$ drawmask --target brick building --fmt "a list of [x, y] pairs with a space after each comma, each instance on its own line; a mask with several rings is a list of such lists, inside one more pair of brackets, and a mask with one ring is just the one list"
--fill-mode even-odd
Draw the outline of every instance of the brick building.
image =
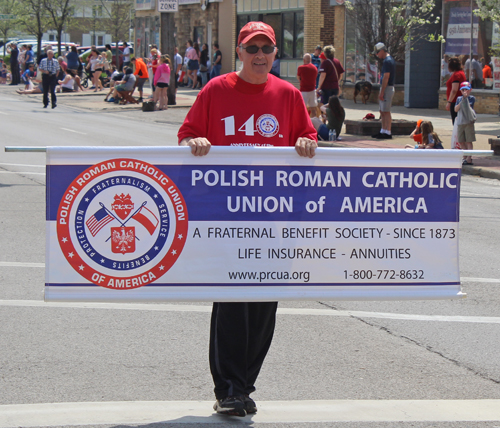
[[[231, 56], [233, 35], [234, 7], [231, 0], [215, 1], [201, 0], [179, 0], [179, 8], [175, 15], [175, 26], [174, 30], [175, 42], [182, 56], [184, 53], [187, 40], [198, 42], [200, 46], [206, 42], [212, 55], [212, 43], [218, 43], [223, 54], [222, 72], [227, 73], [234, 68], [234, 58], [231, 62]], [[157, 12], [155, 0], [136, 0], [135, 21], [135, 51], [138, 56], [149, 56], [149, 45], [156, 44], [161, 48], [161, 15]]]
[[334, 45], [336, 52], [335, 56], [344, 64], [344, 50], [345, 6], [340, 5], [333, 0], [238, 0], [236, 7], [236, 26], [233, 46], [236, 46], [236, 36], [243, 25], [250, 21], [257, 20], [265, 22], [273, 27], [276, 33], [280, 64], [280, 76], [295, 83], [297, 68], [303, 63], [302, 58], [305, 53], [313, 53], [316, 46]]
[[[305, 52], [312, 53], [318, 44], [322, 46], [332, 44], [336, 49], [336, 56], [343, 63], [344, 54], [345, 7], [331, 0], [179, 0], [179, 10], [175, 14], [175, 27], [174, 31], [177, 45], [183, 55], [185, 43], [188, 39], [209, 45], [212, 56], [212, 43], [218, 42], [223, 55], [222, 69], [223, 73], [238, 69], [239, 66], [235, 51], [237, 36], [241, 27], [251, 20], [259, 20], [267, 23], [273, 27], [276, 33], [280, 59], [281, 77], [295, 82], [297, 67], [302, 64], [302, 58]], [[156, 10], [156, 0], [136, 0], [135, 19], [135, 48], [138, 55], [144, 56], [148, 51], [149, 45], [154, 43], [160, 46], [160, 15]]]

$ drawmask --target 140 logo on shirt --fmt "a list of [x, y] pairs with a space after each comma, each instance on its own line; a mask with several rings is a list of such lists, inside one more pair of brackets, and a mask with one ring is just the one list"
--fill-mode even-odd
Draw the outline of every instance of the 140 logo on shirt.
[[[238, 129], [239, 132], [244, 132], [246, 136], [254, 136], [256, 131], [262, 136], [268, 138], [273, 137], [278, 134], [279, 128], [279, 124], [277, 118], [270, 114], [262, 114], [255, 122], [254, 115], [250, 116]], [[230, 116], [220, 120], [224, 121], [225, 129], [225, 136], [235, 135], [235, 116]], [[283, 134], [279, 134], [278, 137], [283, 138]]]

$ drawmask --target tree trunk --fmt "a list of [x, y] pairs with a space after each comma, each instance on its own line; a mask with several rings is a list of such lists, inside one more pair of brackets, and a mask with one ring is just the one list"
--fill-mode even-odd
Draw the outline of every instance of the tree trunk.
[[380, 0], [380, 33], [379, 37], [381, 42], [386, 43], [386, 0]]
[[58, 56], [61, 56], [61, 42], [62, 28], [58, 28], [57, 31], [57, 40]]

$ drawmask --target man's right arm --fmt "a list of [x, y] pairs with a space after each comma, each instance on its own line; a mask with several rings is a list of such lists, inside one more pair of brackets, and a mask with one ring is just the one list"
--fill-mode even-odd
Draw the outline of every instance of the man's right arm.
[[211, 146], [210, 141], [206, 138], [209, 125], [208, 109], [210, 96], [206, 91], [202, 91], [198, 96], [185, 118], [184, 122], [179, 129], [178, 135], [179, 141], [179, 146], [187, 146], [191, 147], [191, 153], [196, 156], [204, 156], [209, 153]]

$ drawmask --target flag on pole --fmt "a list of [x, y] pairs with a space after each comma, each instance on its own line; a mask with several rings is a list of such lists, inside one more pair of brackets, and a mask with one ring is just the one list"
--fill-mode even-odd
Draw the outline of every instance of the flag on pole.
[[88, 228], [93, 237], [97, 235], [101, 229], [109, 223], [114, 220], [114, 217], [108, 214], [105, 208], [101, 208], [85, 222]]
[[146, 228], [151, 236], [155, 230], [159, 223], [158, 219], [153, 212], [144, 206], [142, 206], [136, 214], [132, 217]]

